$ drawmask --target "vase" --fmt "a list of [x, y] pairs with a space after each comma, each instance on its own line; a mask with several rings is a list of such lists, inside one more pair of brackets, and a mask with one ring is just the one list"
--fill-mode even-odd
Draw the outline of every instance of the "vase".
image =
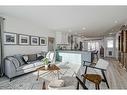
[[48, 65], [45, 65], [45, 69], [48, 69]]

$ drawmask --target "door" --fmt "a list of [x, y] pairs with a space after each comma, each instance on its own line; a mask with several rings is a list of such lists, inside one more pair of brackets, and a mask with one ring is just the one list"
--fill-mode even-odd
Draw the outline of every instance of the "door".
[[55, 49], [55, 38], [51, 37], [48, 37], [48, 51], [54, 51]]
[[114, 38], [112, 37], [108, 37], [106, 40], [106, 57], [114, 57]]

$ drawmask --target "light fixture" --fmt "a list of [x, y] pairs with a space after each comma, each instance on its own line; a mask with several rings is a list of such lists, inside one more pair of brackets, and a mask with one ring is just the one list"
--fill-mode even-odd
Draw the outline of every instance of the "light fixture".
[[114, 34], [110, 32], [109, 34], [112, 35], [110, 34]]
[[115, 19], [114, 23], [118, 23], [117, 19], [116, 21]]
[[84, 28], [83, 26], [82, 30], [86, 30], [85, 26]]
[[70, 30], [69, 28], [68, 32], [72, 32], [71, 28]]

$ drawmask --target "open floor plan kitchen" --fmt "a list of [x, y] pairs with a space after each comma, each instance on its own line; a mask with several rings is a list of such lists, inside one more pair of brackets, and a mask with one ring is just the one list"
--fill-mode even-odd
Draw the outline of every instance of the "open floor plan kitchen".
[[121, 89], [127, 89], [127, 32], [127, 6], [0, 6], [0, 89], [32, 90], [36, 89], [37, 90], [89, 90], [93, 89], [98, 90]]

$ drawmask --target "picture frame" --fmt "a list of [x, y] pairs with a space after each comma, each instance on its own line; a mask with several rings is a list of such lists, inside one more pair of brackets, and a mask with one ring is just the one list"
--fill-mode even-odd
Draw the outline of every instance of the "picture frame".
[[17, 43], [17, 34], [15, 33], [8, 32], [4, 32], [4, 44], [7, 45], [16, 45]]
[[30, 45], [30, 36], [29, 35], [19, 34], [19, 45]]
[[40, 45], [44, 45], [43, 46], [47, 45], [47, 38], [45, 37], [40, 37], [40, 40], [39, 38]]
[[39, 45], [39, 37], [35, 36], [31, 36], [31, 42], [30, 40], [31, 44], [32, 45]]

